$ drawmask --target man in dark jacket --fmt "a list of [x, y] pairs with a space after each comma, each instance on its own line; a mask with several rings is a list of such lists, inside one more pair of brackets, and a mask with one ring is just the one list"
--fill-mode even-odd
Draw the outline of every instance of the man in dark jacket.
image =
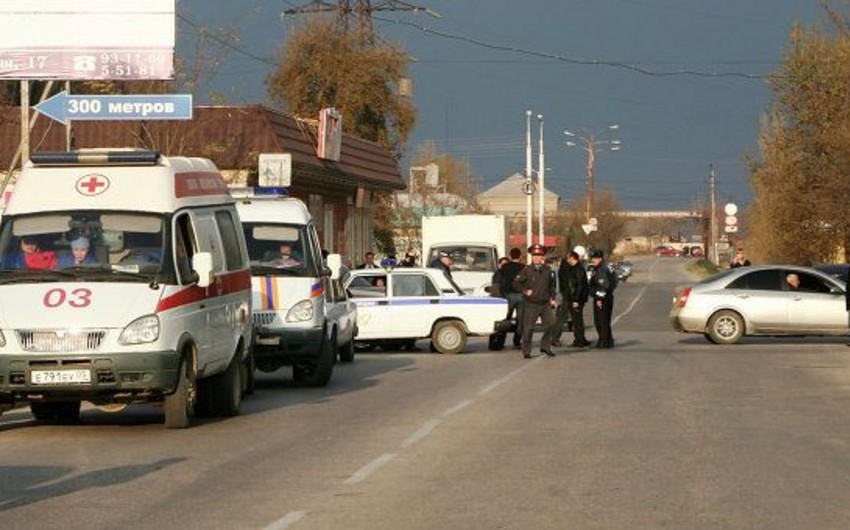
[[429, 268], [434, 268], [440, 270], [450, 279], [452, 278], [451, 269], [451, 265], [454, 261], [450, 252], [442, 250], [438, 252], [438, 257], [430, 263]]
[[549, 266], [544, 264], [544, 257], [547, 250], [542, 245], [536, 244], [528, 248], [532, 258], [532, 263], [521, 270], [514, 281], [514, 287], [523, 295], [522, 344], [522, 353], [524, 358], [531, 358], [532, 341], [536, 319], [540, 318], [543, 325], [544, 331], [541, 341], [541, 352], [549, 356], [555, 356], [551, 349], [551, 344], [554, 327], [554, 318], [553, 309], [556, 304], [555, 274]]
[[[511, 319], [516, 315], [516, 324], [514, 328], [513, 344], [514, 348], [519, 348], [521, 344], [523, 315], [522, 310], [522, 294], [515, 288], [514, 283], [515, 278], [524, 267], [520, 260], [522, 253], [519, 248], [512, 248], [509, 253], [510, 259], [507, 263], [500, 267], [498, 273], [500, 284], [499, 290], [501, 298], [502, 297], [508, 300], [508, 311], [506, 317], [507, 321]], [[503, 347], [506, 333], [502, 333], [500, 338]]]
[[593, 309], [594, 313], [594, 322], [598, 336], [596, 348], [606, 349], [615, 347], [611, 327], [614, 299], [614, 290], [617, 284], [617, 278], [604, 260], [604, 253], [600, 250], [594, 250], [590, 257], [594, 268], [589, 287], [594, 303]]
[[[572, 346], [582, 348], [590, 345], [585, 336], [585, 327], [583, 311], [589, 295], [586, 269], [577, 252], [571, 250], [559, 268], [559, 281], [562, 298], [562, 307], [566, 307], [566, 312], [572, 321], [572, 328], [574, 339]], [[556, 334], [560, 335], [563, 324], [560, 328], [556, 326]]]

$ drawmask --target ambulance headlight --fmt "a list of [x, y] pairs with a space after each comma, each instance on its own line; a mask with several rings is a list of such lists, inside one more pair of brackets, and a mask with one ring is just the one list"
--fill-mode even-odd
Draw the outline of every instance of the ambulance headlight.
[[299, 322], [308, 321], [313, 318], [313, 302], [309, 299], [305, 299], [295, 304], [288, 312], [286, 318], [286, 322]]
[[132, 322], [124, 329], [119, 338], [119, 343], [123, 345], [129, 345], [153, 342], [158, 339], [160, 328], [159, 318], [155, 315], [148, 315], [137, 319]]

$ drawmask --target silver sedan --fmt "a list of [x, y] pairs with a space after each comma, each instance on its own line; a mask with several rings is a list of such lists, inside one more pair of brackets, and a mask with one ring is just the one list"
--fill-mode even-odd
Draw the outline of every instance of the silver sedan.
[[786, 335], [802, 336], [806, 335], [839, 336], [848, 334], [848, 314], [846, 310], [844, 283], [814, 269], [791, 266], [751, 266], [729, 270], [705, 279], [693, 285], [680, 287], [675, 290], [669, 317], [672, 325], [678, 332], [703, 333], [707, 339], [718, 344], [731, 344], [739, 342], [743, 336], [757, 335], [774, 336]]

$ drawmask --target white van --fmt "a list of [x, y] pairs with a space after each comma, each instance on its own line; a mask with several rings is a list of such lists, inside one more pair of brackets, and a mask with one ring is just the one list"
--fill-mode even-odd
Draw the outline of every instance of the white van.
[[238, 415], [242, 396], [252, 383], [250, 271], [239, 218], [224, 180], [212, 162], [200, 158], [164, 157], [157, 152], [133, 150], [87, 150], [78, 152], [34, 153], [24, 168], [0, 224], [0, 408], [9, 408], [18, 400], [28, 400], [33, 414], [39, 420], [73, 421], [79, 417], [81, 399], [113, 411], [138, 401], [164, 403], [166, 427], [187, 428], [195, 411], [223, 415]]
[[306, 205], [298, 199], [281, 196], [281, 190], [276, 188], [234, 188], [230, 191], [236, 198], [250, 260], [253, 287], [254, 353], [257, 368], [267, 373], [285, 366], [292, 366], [294, 380], [310, 386], [325, 386], [331, 378], [338, 351], [353, 351], [357, 327], [356, 305], [343, 300], [352, 309], [347, 311], [328, 311], [329, 306], [339, 302], [333, 294], [346, 295], [338, 281], [340, 260], [338, 255], [328, 256], [333, 272], [325, 266], [316, 230]]

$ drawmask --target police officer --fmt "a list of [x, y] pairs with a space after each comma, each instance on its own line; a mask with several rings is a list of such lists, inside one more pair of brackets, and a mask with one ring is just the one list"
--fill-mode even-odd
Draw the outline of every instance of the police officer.
[[532, 257], [532, 263], [521, 270], [514, 281], [514, 286], [523, 296], [523, 309], [521, 350], [524, 358], [531, 358], [532, 340], [536, 319], [540, 318], [544, 328], [544, 333], [541, 339], [541, 352], [549, 356], [555, 356], [551, 349], [551, 344], [554, 327], [554, 318], [553, 309], [556, 305], [556, 286], [554, 272], [550, 267], [544, 264], [545, 248], [539, 244], [531, 245], [528, 250]]
[[594, 322], [598, 336], [598, 340], [595, 347], [605, 349], [614, 347], [614, 343], [611, 326], [614, 300], [614, 290], [617, 284], [617, 278], [604, 260], [604, 253], [598, 249], [592, 252], [591, 259], [594, 268], [590, 283], [590, 290], [594, 302], [593, 306]]
[[[571, 346], [582, 348], [589, 346], [590, 342], [586, 340], [584, 319], [583, 314], [585, 305], [588, 299], [588, 279], [585, 267], [577, 251], [569, 251], [567, 258], [561, 264], [559, 271], [559, 284], [562, 296], [562, 309], [571, 317], [574, 340]], [[556, 334], [560, 334], [563, 326], [561, 322], [561, 326], [556, 326]]]
[[452, 279], [451, 266], [453, 262], [453, 258], [450, 252], [445, 251], [441, 250], [438, 254], [438, 257], [430, 263], [429, 268], [434, 268], [440, 270], [450, 279]]

